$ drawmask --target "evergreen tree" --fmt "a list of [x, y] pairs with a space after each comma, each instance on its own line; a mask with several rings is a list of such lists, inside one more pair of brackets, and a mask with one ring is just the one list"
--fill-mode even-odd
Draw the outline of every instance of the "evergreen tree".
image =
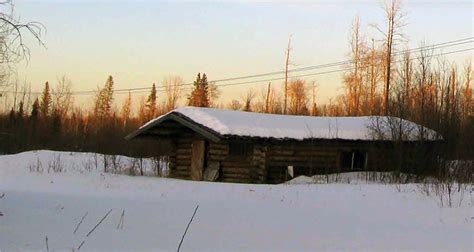
[[100, 89], [96, 97], [94, 112], [97, 117], [107, 117], [111, 115], [113, 98], [113, 87], [114, 83], [113, 78], [112, 76], [109, 76], [104, 87]]
[[39, 106], [40, 115], [44, 117], [45, 117], [49, 116], [50, 112], [51, 105], [52, 103], [52, 99], [50, 91], [49, 83], [47, 82], [46, 81], [45, 86], [43, 92], [41, 96], [41, 100]]
[[208, 107], [210, 106], [209, 91], [209, 85], [206, 74], [204, 73], [201, 80], [201, 100], [200, 107]]
[[17, 114], [17, 115], [19, 119], [23, 119], [24, 113], [24, 103], [22, 100], [19, 104], [19, 108]]
[[109, 116], [112, 110], [113, 96], [113, 87], [114, 83], [113, 78], [112, 76], [109, 76], [106, 82], [105, 88], [104, 107], [104, 112]]
[[154, 82], [151, 91], [151, 92], [148, 97], [146, 105], [148, 119], [154, 118], [156, 115], [156, 101], [157, 97], [156, 92], [156, 87]]
[[[61, 125], [62, 127], [61, 118], [61, 114], [59, 113], [60, 112], [56, 110], [52, 112], [51, 129], [51, 133], [56, 136], [60, 135], [61, 131]], [[55, 142], [57, 143], [61, 140], [59, 139], [58, 138]]]
[[40, 104], [39, 105], [39, 100], [40, 99], [36, 98], [32, 106], [31, 114], [30, 115], [30, 119], [32, 122], [36, 122], [38, 118], [39, 114]]
[[39, 100], [40, 99], [36, 98], [32, 106], [32, 108], [31, 113], [29, 118], [30, 132], [30, 137], [29, 141], [36, 140], [34, 137], [36, 135], [38, 123], [39, 113]]
[[196, 79], [194, 82], [194, 86], [193, 90], [191, 94], [188, 98], [188, 106], [205, 107], [209, 107], [209, 85], [208, 83], [206, 74], [203, 74], [202, 79], [200, 74], [199, 72]]
[[9, 118], [9, 123], [10, 125], [14, 125], [16, 124], [16, 120], [15, 111], [13, 107], [12, 107], [9, 113], [8, 120]]
[[193, 84], [194, 86], [192, 91], [189, 97], [188, 98], [188, 105], [191, 106], [198, 106], [198, 101], [199, 91], [200, 87], [201, 79], [200, 73], [199, 72], [196, 78], [196, 79]]

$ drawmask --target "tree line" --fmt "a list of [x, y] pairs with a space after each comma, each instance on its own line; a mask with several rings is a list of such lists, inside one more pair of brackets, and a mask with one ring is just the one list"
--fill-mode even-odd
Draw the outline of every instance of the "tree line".
[[397, 53], [395, 49], [405, 42], [402, 29], [405, 25], [403, 12], [399, 1], [393, 0], [384, 7], [385, 23], [381, 26], [371, 25], [381, 36], [381, 42], [365, 39], [359, 16], [354, 19], [350, 33], [349, 55], [347, 61], [351, 68], [343, 73], [343, 93], [326, 103], [316, 101], [318, 84], [314, 81], [288, 77], [288, 64], [291, 50], [289, 41], [285, 57], [285, 83], [268, 83], [262, 90], [249, 89], [241, 96], [234, 96], [231, 100], [219, 102], [220, 91], [217, 84], [208, 81], [206, 73], [198, 73], [190, 91], [185, 93], [183, 79], [177, 76], [165, 77], [160, 86], [152, 83], [148, 95], [137, 100], [132, 98], [131, 91], [120, 105], [115, 101], [114, 80], [110, 75], [102, 87], [97, 90], [89, 109], [74, 104], [71, 81], [63, 76], [53, 88], [47, 81], [40, 96], [35, 97], [29, 89], [15, 86], [8, 111], [0, 115], [0, 152], [7, 153], [43, 148], [77, 151], [84, 151], [141, 156], [152, 155], [166, 147], [125, 141], [123, 137], [151, 119], [168, 112], [180, 105], [223, 108], [266, 113], [317, 116], [343, 116], [388, 115], [410, 120], [440, 132], [445, 140], [445, 155], [450, 158], [474, 157], [474, 151], [470, 140], [474, 139], [474, 113], [472, 93], [472, 61], [459, 66], [437, 55], [422, 43], [417, 51], [405, 50]]

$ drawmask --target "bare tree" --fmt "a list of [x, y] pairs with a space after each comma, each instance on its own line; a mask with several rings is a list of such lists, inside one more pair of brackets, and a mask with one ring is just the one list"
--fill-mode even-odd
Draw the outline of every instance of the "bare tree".
[[284, 102], [283, 113], [285, 114], [287, 113], [288, 99], [288, 73], [290, 61], [290, 53], [292, 49], [291, 46], [291, 35], [288, 40], [288, 43], [286, 51], [285, 66], [285, 74], [284, 93]]
[[265, 110], [264, 108], [265, 113], [268, 113], [269, 111], [269, 101], [271, 89], [271, 82], [269, 82], [268, 85], [265, 98]]
[[42, 39], [41, 41], [42, 32], [46, 29], [40, 22], [28, 22], [24, 23], [15, 15], [13, 1], [11, 0], [5, 0], [0, 2], [0, 98], [3, 92], [8, 85], [8, 76], [12, 69], [11, 68], [10, 63], [15, 63], [24, 60], [29, 60], [30, 56], [30, 50], [25, 41], [25, 36], [30, 35], [42, 46], [44, 46]]
[[73, 103], [72, 92], [71, 94], [72, 83], [68, 78], [67, 80], [66, 76], [62, 76], [59, 80], [58, 78], [58, 83], [55, 89], [54, 88], [52, 94], [53, 98], [52, 105], [52, 109], [54, 112], [59, 114], [61, 118], [63, 118], [67, 115], [68, 115], [71, 109]]
[[474, 105], [472, 97], [472, 88], [471, 86], [473, 69], [472, 71], [472, 62], [467, 62], [464, 68], [465, 76], [465, 84], [464, 88], [465, 88], [464, 94], [463, 109], [463, 119], [465, 119], [470, 115], [474, 115]]
[[245, 96], [242, 96], [243, 106], [243, 110], [248, 112], [252, 111], [252, 103], [256, 95], [256, 93], [251, 89], [249, 89], [246, 94]]
[[384, 76], [385, 80], [384, 95], [384, 112], [387, 116], [389, 113], [389, 101], [390, 91], [391, 77], [393, 58], [393, 52], [397, 41], [405, 39], [402, 33], [403, 26], [406, 26], [405, 15], [402, 10], [401, 0], [390, 0], [389, 2], [385, 2], [384, 6], [386, 27], [385, 31], [381, 29], [376, 25], [373, 26], [384, 35], [384, 63], [385, 71]]
[[316, 103], [316, 90], [317, 86], [315, 81], [312, 81], [311, 86], [312, 95], [311, 102], [311, 111], [310, 115], [312, 116], [316, 116], [318, 113], [318, 111]]
[[176, 108], [177, 103], [181, 92], [181, 87], [183, 83], [183, 79], [181, 77], [177, 76], [168, 76], [163, 79], [163, 84], [162, 82], [165, 91], [166, 99], [165, 107], [166, 111], [170, 111]]
[[131, 92], [129, 91], [126, 99], [124, 102], [123, 107], [122, 105], [121, 116], [124, 129], [125, 127], [126, 129], [127, 124], [130, 119], [131, 115], [132, 100], [131, 96]]
[[351, 45], [351, 59], [353, 66], [353, 70], [345, 76], [344, 81], [346, 87], [347, 107], [349, 115], [358, 115], [360, 112], [360, 107], [362, 91], [362, 72], [361, 68], [363, 55], [365, 52], [365, 46], [360, 33], [360, 20], [358, 16], [354, 20], [352, 25], [351, 34], [350, 47]]
[[378, 113], [378, 106], [376, 106], [377, 94], [377, 89], [379, 81], [381, 74], [380, 59], [381, 54], [376, 48], [374, 39], [372, 39], [372, 46], [367, 55], [366, 60], [368, 66], [367, 68], [367, 72], [370, 87], [369, 96], [369, 110], [371, 115]]
[[289, 83], [288, 91], [289, 101], [289, 108], [288, 112], [291, 114], [297, 115], [301, 115], [308, 114], [307, 104], [308, 100], [307, 95], [307, 90], [305, 81], [298, 79], [294, 80]]
[[216, 105], [216, 103], [221, 93], [221, 92], [218, 88], [218, 87], [215, 82], [210, 82], [208, 86], [208, 92], [209, 106], [211, 107], [215, 107]]
[[237, 100], [233, 99], [235, 100], [233, 100], [227, 105], [227, 109], [228, 108], [232, 110], [240, 110], [242, 108], [242, 104]]
[[147, 121], [146, 101], [146, 100], [144, 96], [140, 96], [138, 103], [138, 119], [140, 123], [143, 123]]

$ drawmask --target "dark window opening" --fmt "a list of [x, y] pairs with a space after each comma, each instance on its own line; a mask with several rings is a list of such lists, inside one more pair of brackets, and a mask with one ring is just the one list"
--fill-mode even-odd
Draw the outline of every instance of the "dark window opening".
[[302, 175], [307, 176], [311, 176], [313, 175], [310, 167], [296, 166], [297, 167], [293, 167], [293, 174], [295, 178]]
[[251, 144], [239, 141], [231, 141], [229, 144], [229, 156], [232, 157], [244, 157], [250, 154], [251, 150], [252, 150], [252, 146]]
[[358, 151], [346, 151], [341, 153], [341, 164], [342, 168], [355, 169], [365, 169], [366, 167], [366, 152]]

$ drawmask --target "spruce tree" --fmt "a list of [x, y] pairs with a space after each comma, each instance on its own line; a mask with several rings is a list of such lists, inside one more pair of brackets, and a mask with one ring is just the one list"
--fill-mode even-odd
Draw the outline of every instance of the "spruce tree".
[[209, 94], [209, 86], [206, 74], [204, 73], [201, 80], [201, 90], [200, 103], [200, 107], [209, 107], [210, 103]]
[[198, 73], [193, 85], [194, 85], [193, 89], [189, 97], [188, 98], [188, 105], [191, 106], [198, 106], [198, 102], [199, 92], [201, 84], [201, 78], [200, 73]]
[[41, 96], [40, 107], [39, 105], [40, 114], [42, 117], [46, 117], [49, 116], [52, 102], [52, 97], [50, 91], [49, 83], [47, 81], [44, 88]]
[[111, 115], [112, 106], [113, 98], [113, 87], [114, 83], [113, 78], [112, 76], [109, 76], [104, 87], [100, 89], [96, 97], [94, 111], [96, 116], [100, 118], [107, 117]]
[[153, 83], [152, 88], [147, 100], [146, 107], [147, 111], [147, 115], [148, 119], [154, 118], [156, 115], [156, 103], [157, 95], [155, 83]]
[[40, 99], [36, 98], [32, 106], [31, 114], [30, 115], [30, 119], [32, 122], [36, 122], [38, 118], [39, 114], [40, 104], [39, 105], [39, 100]]
[[112, 110], [113, 96], [113, 87], [114, 83], [113, 78], [112, 76], [109, 76], [106, 82], [105, 88], [104, 107], [104, 114], [109, 115], [110, 115]]
[[209, 85], [208, 83], [206, 74], [203, 74], [201, 79], [201, 76], [199, 72], [196, 79], [196, 81], [194, 81], [194, 86], [193, 90], [191, 94], [188, 98], [188, 106], [205, 107], [209, 107], [210, 104], [209, 99]]

